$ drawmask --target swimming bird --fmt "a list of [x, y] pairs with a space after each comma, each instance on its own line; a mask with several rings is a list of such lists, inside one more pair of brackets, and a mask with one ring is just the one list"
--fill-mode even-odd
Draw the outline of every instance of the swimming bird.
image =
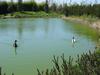
[[74, 36], [72, 39], [72, 43], [75, 43], [76, 41]]
[[13, 47], [17, 48], [18, 47], [17, 42], [17, 40], [15, 40], [13, 46]]

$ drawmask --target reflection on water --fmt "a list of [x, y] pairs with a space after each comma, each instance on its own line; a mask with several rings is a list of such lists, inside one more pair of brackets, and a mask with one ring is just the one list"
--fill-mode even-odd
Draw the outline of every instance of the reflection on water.
[[17, 48], [14, 48], [15, 52], [15, 55], [17, 55]]
[[[84, 52], [88, 52], [90, 49], [92, 52], [95, 45], [95, 41], [93, 41], [91, 37], [89, 39], [86, 31], [88, 32], [88, 29], [82, 30], [77, 29], [74, 24], [67, 22], [61, 19], [53, 18], [44, 18], [46, 19], [40, 18], [35, 19], [31, 18], [25, 19], [1, 19], [0, 22], [0, 66], [4, 67], [3, 68], [3, 73], [5, 73], [9, 75], [13, 72], [16, 75], [29, 75], [36, 74], [36, 70], [38, 66], [39, 69], [45, 69], [48, 67], [50, 68], [52, 64], [51, 62], [52, 58], [53, 55], [60, 56], [63, 52], [66, 56], [66, 57], [70, 56], [74, 57], [78, 54], [82, 54]], [[12, 46], [13, 42], [16, 38], [18, 41], [18, 48], [15, 48]], [[72, 44], [72, 38], [74, 35], [77, 41], [76, 43]], [[93, 30], [93, 34], [97, 35], [94, 32]], [[95, 37], [94, 35], [92, 36]], [[92, 31], [90, 32], [92, 33]]]
[[75, 47], [75, 43], [72, 43], [72, 47], [74, 48]]
[[23, 33], [23, 25], [22, 21], [19, 20], [18, 23], [18, 27], [19, 39], [23, 38], [22, 37], [22, 33], [23, 35], [22, 31]]

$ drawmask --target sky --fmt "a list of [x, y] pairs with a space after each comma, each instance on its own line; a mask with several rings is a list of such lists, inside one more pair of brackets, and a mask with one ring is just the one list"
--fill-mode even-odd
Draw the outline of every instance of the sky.
[[[94, 0], [71, 0], [73, 4], [74, 3], [79, 3], [83, 1], [84, 1], [88, 3], [94, 3], [96, 1]], [[59, 4], [60, 2], [61, 4], [66, 2], [69, 3], [71, 1], [69, 0], [49, 0], [57, 3]], [[34, 0], [39, 3], [44, 1], [46, 0]], [[12, 1], [10, 0], [0, 0], [1, 1]], [[25, 1], [32, 1], [30, 0], [22, 0]], [[100, 3], [100, 0], [97, 0], [98, 3]], [[15, 2], [19, 0], [14, 0]]]

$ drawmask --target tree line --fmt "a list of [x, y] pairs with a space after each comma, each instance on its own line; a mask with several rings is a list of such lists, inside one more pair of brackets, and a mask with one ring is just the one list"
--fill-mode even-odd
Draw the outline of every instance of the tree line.
[[58, 5], [57, 7], [57, 4], [53, 3], [50, 8], [52, 12], [53, 10], [55, 13], [55, 11], [66, 15], [67, 16], [76, 16], [89, 15], [93, 16], [98, 17], [100, 18], [100, 4], [74, 4], [70, 5], [66, 3], [62, 5]]
[[28, 11], [34, 11], [35, 12], [40, 11], [44, 11], [48, 13], [49, 9], [48, 11], [48, 0], [46, 0], [46, 2], [38, 4], [33, 0], [34, 1], [25, 2], [21, 2], [23, 1], [19, 0], [19, 2], [16, 3], [12, 2], [4, 2], [6, 1], [0, 2], [0, 14], [5, 14], [17, 12]]
[[69, 16], [76, 15], [74, 16], [88, 15], [95, 16], [100, 18], [100, 4], [83, 4], [85, 3], [77, 4], [70, 4], [66, 3], [59, 5], [55, 3], [49, 4], [49, 1], [47, 0], [43, 3], [38, 4], [33, 0], [29, 2], [22, 2], [22, 0], [20, 0], [16, 3], [14, 3], [13, 0], [11, 1], [13, 2], [4, 2], [0, 2], [0, 14], [4, 14], [16, 12], [21, 11], [19, 12], [24, 11], [32, 11], [36, 12], [40, 11], [44, 11], [48, 13], [49, 12], [55, 12], [63, 14], [67, 16]]

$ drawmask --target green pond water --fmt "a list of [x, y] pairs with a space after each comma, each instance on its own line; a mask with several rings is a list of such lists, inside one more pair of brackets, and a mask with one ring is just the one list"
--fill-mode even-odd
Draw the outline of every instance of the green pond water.
[[[10, 75], [13, 73], [16, 75], [36, 75], [37, 73], [37, 68], [41, 69], [39, 70], [44, 70], [48, 68], [51, 68], [53, 64], [52, 61], [53, 55], [60, 56], [64, 53], [67, 59], [70, 56], [76, 58], [77, 54], [80, 54], [88, 52], [89, 50], [94, 51], [94, 48], [96, 44], [97, 36], [98, 35], [97, 32], [87, 27], [80, 25], [72, 23], [71, 22], [56, 18], [26, 18], [24, 19], [0, 19], [0, 67], [2, 67], [2, 74], [7, 73], [5, 74]], [[13, 46], [14, 40], [18, 40], [18, 48], [15, 50]], [[72, 41], [72, 37], [74, 36], [76, 40], [76, 42], [73, 46]]]

